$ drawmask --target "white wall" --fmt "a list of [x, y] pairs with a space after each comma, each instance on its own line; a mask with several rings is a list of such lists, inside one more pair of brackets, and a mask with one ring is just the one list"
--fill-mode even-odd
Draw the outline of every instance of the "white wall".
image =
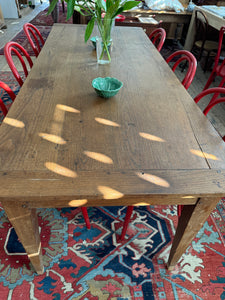
[[4, 18], [18, 18], [18, 13], [16, 4], [15, 0], [0, 0], [0, 3], [2, 10]]

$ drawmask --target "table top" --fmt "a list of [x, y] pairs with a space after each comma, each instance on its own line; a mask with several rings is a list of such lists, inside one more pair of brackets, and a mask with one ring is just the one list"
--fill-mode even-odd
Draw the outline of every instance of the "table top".
[[[158, 52], [141, 28], [115, 27], [113, 33], [113, 45], [112, 62], [108, 65], [97, 65], [96, 54], [90, 42], [84, 43], [85, 25], [55, 24], [44, 46], [8, 114], [0, 128], [0, 156], [1, 168], [0, 177], [1, 189], [0, 200], [26, 200], [38, 207], [55, 205], [61, 206], [63, 201], [70, 201], [71, 205], [119, 205], [147, 203], [195, 203], [198, 196], [225, 195], [225, 147], [223, 141]], [[97, 96], [91, 84], [93, 78], [107, 76], [115, 77], [123, 82], [123, 87], [115, 97], [106, 100]]]
[[206, 8], [204, 9], [208, 10], [221, 17], [224, 17], [225, 15], [225, 6], [208, 5], [203, 5], [202, 8]]
[[[206, 15], [208, 20], [209, 25], [217, 29], [218, 30], [220, 30], [221, 26], [225, 26], [225, 20], [222, 15], [224, 10], [224, 7], [221, 7], [213, 8], [213, 6], [208, 5], [210, 6], [204, 5], [206, 6], [196, 6], [194, 10], [199, 10], [203, 11]], [[194, 17], [194, 14], [193, 15]]]

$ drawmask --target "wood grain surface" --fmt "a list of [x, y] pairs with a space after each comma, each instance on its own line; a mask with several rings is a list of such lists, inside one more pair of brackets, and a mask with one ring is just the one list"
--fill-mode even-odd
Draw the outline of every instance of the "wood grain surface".
[[[185, 233], [186, 226], [201, 228], [201, 221], [208, 216], [218, 200], [225, 194], [225, 149], [224, 142], [203, 114], [141, 28], [115, 27], [113, 31], [113, 43], [112, 62], [108, 65], [98, 65], [96, 61], [96, 53], [90, 42], [84, 43], [85, 25], [75, 25], [55, 24], [43, 48], [0, 129], [0, 182], [1, 188], [0, 199], [19, 237], [23, 244], [36, 271], [41, 274], [43, 270], [36, 228], [32, 218], [35, 208], [42, 207], [166, 204], [186, 204], [187, 215], [179, 225], [182, 238], [177, 238], [170, 257], [170, 265], [175, 265], [183, 251], [193, 237]], [[97, 96], [91, 84], [94, 78], [108, 76], [115, 77], [123, 82], [123, 87], [115, 97], [106, 100]], [[202, 205], [205, 213], [197, 219], [193, 215]], [[31, 245], [26, 245], [31, 235]]]

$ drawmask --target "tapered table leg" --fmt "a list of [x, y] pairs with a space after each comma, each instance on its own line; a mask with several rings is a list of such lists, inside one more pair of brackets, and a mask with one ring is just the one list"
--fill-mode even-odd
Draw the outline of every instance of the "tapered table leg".
[[42, 251], [38, 227], [38, 221], [36, 211], [36, 209], [28, 208], [26, 204], [22, 204], [19, 202], [7, 202], [1, 201], [2, 205], [7, 215], [9, 220], [17, 233], [18, 237], [24, 248], [34, 268], [38, 274], [43, 274], [44, 270], [42, 258]]
[[221, 198], [202, 198], [197, 201], [196, 205], [184, 205], [181, 215], [179, 219], [178, 225], [175, 236], [173, 241], [171, 250], [167, 265], [169, 270], [173, 269], [173, 268], [177, 263], [181, 257], [196, 235], [201, 228], [220, 199]]

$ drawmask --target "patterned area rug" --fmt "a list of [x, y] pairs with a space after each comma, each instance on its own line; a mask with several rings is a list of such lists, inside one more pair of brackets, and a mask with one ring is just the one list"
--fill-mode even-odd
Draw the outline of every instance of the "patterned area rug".
[[[30, 21], [30, 23], [36, 26], [53, 26], [54, 23], [52, 18], [51, 15], [47, 15], [48, 9], [47, 7], [46, 9], [38, 14], [34, 19]], [[59, 10], [59, 14], [58, 23], [65, 23], [72, 24], [73, 22], [72, 18], [70, 18], [67, 22], [66, 19], [67, 10], [66, 5], [66, 1], [65, 4], [65, 12], [63, 13], [62, 7], [61, 3], [58, 4]]]
[[[34, 56], [36, 56], [35, 55], [29, 42], [23, 30], [22, 30], [11, 40], [18, 43], [26, 49], [29, 54], [29, 55]], [[41, 34], [44, 40], [44, 42], [47, 38], [50, 32], [52, 27], [50, 26], [37, 26], [37, 27]], [[4, 48], [1, 48], [0, 51], [0, 55], [4, 55]]]
[[[11, 71], [0, 71], [0, 81], [2, 81], [10, 86], [10, 87], [14, 92], [17, 95], [19, 91], [20, 88], [19, 85], [13, 75]], [[9, 109], [12, 103], [12, 101], [9, 95], [6, 93], [0, 88], [0, 97], [3, 101], [9, 111]], [[0, 109], [0, 125], [4, 117], [2, 112]], [[21, 75], [24, 73], [20, 72], [20, 76]]]
[[34, 299], [49, 300], [53, 299], [82, 300], [131, 300], [149, 300], [154, 299], [158, 300], [191, 299], [197, 300], [204, 299], [225, 299], [225, 201], [221, 200], [217, 207], [208, 219], [173, 271], [169, 272], [166, 268], [166, 264], [177, 222], [177, 213], [176, 206], [154, 206], [135, 208], [126, 238], [122, 243], [118, 243], [118, 237], [121, 232], [126, 211], [125, 207], [113, 207], [87, 208], [91, 222], [91, 229], [87, 231], [80, 208], [50, 209], [38, 209], [38, 214], [45, 270], [44, 275], [37, 275], [30, 264], [18, 239], [3, 210], [0, 207], [0, 237], [1, 241], [0, 256], [0, 282], [1, 300], [9, 299], [14, 300], [20, 299], [27, 300]]

